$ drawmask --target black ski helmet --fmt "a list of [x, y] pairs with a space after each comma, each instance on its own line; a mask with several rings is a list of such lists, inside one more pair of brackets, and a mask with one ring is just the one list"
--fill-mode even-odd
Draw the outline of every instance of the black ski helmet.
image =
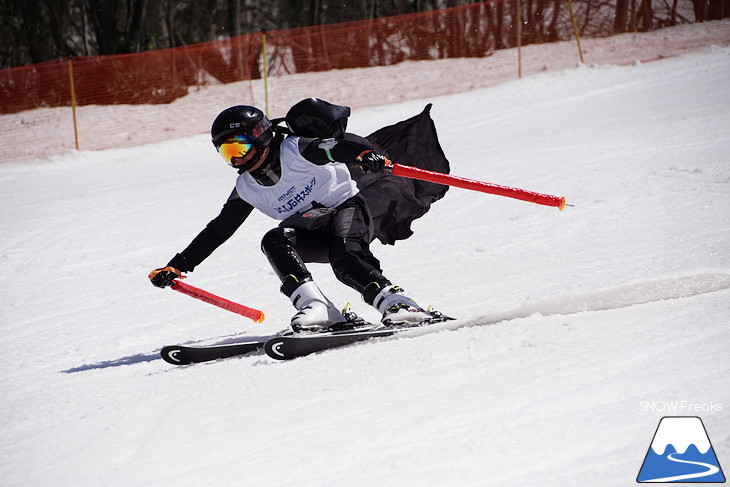
[[271, 123], [261, 110], [251, 106], [239, 105], [228, 108], [220, 113], [213, 122], [211, 129], [212, 142], [214, 146], [218, 147], [235, 134], [244, 133], [259, 151], [261, 151], [268, 146], [273, 138], [273, 133]]

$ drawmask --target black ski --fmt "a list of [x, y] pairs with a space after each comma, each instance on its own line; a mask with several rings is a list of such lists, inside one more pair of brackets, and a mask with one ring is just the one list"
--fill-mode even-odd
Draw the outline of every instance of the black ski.
[[226, 345], [219, 345], [196, 347], [191, 347], [179, 345], [169, 346], [163, 347], [160, 353], [162, 358], [167, 362], [174, 365], [185, 365], [227, 358], [245, 354], [256, 351], [262, 348], [267, 340], [260, 340], [258, 341], [245, 342]]
[[325, 350], [375, 338], [390, 336], [404, 330], [453, 319], [434, 311], [431, 318], [419, 323], [388, 323], [384, 325], [365, 322], [352, 313], [348, 314], [348, 321], [335, 325], [327, 332], [308, 334], [304, 333], [294, 334], [290, 332], [253, 341], [222, 345], [200, 346], [196, 347], [179, 345], [164, 346], [159, 354], [167, 362], [174, 365], [185, 365], [223, 359], [242, 355], [264, 349], [268, 356], [280, 360], [288, 360]]
[[417, 323], [391, 323], [382, 328], [372, 330], [373, 325], [365, 323], [362, 330], [347, 330], [321, 333], [305, 334], [296, 334], [271, 338], [264, 344], [264, 350], [269, 357], [280, 360], [289, 360], [332, 348], [340, 347], [354, 343], [371, 339], [391, 336], [405, 330], [434, 323], [437, 323], [454, 319], [435, 312], [430, 319]]
[[264, 348], [267, 355], [272, 358], [282, 360], [288, 360], [307, 355], [316, 352], [378, 337], [383, 337], [393, 335], [399, 331], [391, 328], [374, 331], [339, 332], [329, 333], [317, 333], [309, 335], [294, 335], [277, 337], [270, 339], [265, 343]]

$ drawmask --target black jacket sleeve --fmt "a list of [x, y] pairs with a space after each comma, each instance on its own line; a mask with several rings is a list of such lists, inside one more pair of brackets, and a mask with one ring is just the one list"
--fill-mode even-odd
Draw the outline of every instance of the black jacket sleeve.
[[175, 255], [168, 265], [185, 272], [193, 271], [195, 267], [208, 257], [211, 253], [232, 236], [253, 210], [253, 206], [240, 198], [235, 189], [224, 205], [219, 215], [212, 220], [193, 240], [186, 249]]
[[315, 164], [319, 165], [323, 165], [334, 161], [341, 162], [351, 165], [357, 164], [357, 158], [362, 152], [373, 149], [373, 146], [364, 138], [348, 133], [345, 138], [340, 140], [330, 139], [314, 139], [301, 137], [299, 143], [299, 148], [300, 152], [306, 159]]

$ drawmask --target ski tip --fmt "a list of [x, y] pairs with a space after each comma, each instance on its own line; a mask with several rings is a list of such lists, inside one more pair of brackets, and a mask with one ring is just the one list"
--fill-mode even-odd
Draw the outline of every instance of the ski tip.
[[285, 347], [287, 339], [292, 337], [280, 337], [280, 338], [268, 340], [264, 345], [264, 349], [266, 354], [270, 357], [279, 360], [290, 360], [294, 358], [294, 356], [290, 356], [284, 353], [280, 348]]
[[187, 365], [191, 363], [190, 361], [184, 360], [180, 357], [181, 351], [181, 346], [166, 346], [162, 348], [160, 354], [162, 359], [169, 363], [173, 365]]
[[258, 315], [254, 318], [254, 322], [257, 323], [262, 323], [265, 319], [265, 315], [263, 311], [259, 311]]

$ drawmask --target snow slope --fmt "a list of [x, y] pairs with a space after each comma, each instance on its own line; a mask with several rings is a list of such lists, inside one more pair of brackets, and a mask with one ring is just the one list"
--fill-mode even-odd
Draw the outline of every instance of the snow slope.
[[[211, 343], [269, 334], [281, 329], [293, 312], [257, 244], [274, 222], [258, 214], [189, 277], [189, 283], [265, 311], [268, 319], [260, 325], [176, 293], [149, 286], [146, 272], [167, 262], [216, 214], [233, 186], [234, 173], [219, 160], [204, 136], [129, 149], [74, 153], [53, 159], [1, 166], [0, 315], [0, 485], [9, 486], [126, 486], [515, 485], [632, 485], [662, 415], [701, 415], [721, 465], [730, 465], [730, 330], [730, 47], [715, 47], [693, 54], [630, 67], [601, 66], [544, 74], [469, 93], [354, 111], [349, 129], [363, 134], [418, 113], [428, 101], [454, 174], [568, 197], [575, 206], [563, 212], [514, 200], [454, 189], [414, 226], [415, 236], [393, 247], [373, 246], [388, 275], [418, 299], [462, 319], [438, 332], [362, 344], [282, 363], [257, 355], [186, 367], [173, 367], [157, 358], [161, 346], [174, 343]], [[311, 266], [320, 285], [337, 304], [349, 301], [367, 318], [377, 317], [323, 265]], [[680, 409], [668, 412], [644, 406], [675, 402]]]

